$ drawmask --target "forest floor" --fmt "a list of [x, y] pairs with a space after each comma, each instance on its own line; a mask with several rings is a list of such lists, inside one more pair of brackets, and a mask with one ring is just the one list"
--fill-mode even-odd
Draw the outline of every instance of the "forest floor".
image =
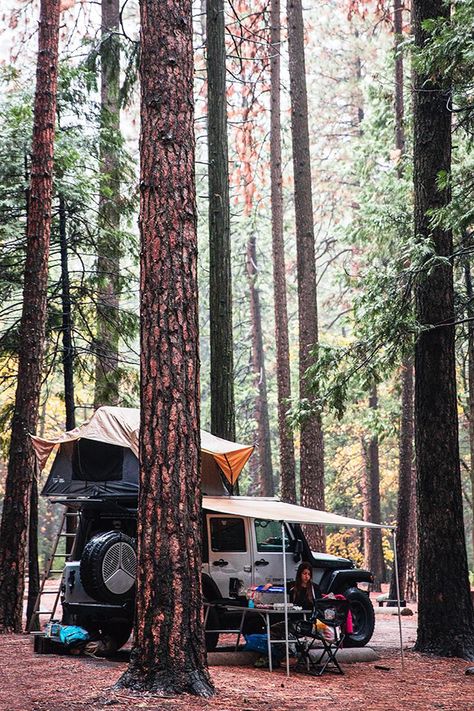
[[376, 616], [376, 630], [370, 646], [381, 656], [377, 662], [344, 665], [345, 676], [327, 674], [319, 678], [293, 673], [288, 679], [282, 669], [273, 672], [247, 667], [211, 667], [210, 671], [217, 693], [212, 699], [197, 699], [187, 695], [177, 698], [162, 698], [154, 696], [135, 696], [123, 691], [117, 692], [111, 687], [127, 667], [127, 653], [122, 651], [114, 660], [80, 657], [33, 654], [32, 639], [25, 635], [0, 635], [0, 711], [97, 711], [112, 708], [117, 711], [140, 709], [198, 711], [205, 709], [220, 711], [287, 711], [314, 708], [318, 711], [427, 711], [432, 709], [448, 711], [474, 711], [474, 677], [464, 673], [469, 663], [458, 659], [439, 659], [415, 653], [410, 649], [416, 637], [417, 616], [402, 617], [406, 669], [402, 673], [398, 643], [398, 617], [384, 614]]

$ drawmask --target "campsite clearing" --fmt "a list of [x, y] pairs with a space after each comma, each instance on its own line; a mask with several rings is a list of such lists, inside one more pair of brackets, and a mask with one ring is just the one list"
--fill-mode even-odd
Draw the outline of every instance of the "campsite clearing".
[[[113, 692], [111, 687], [126, 667], [125, 654], [114, 660], [32, 654], [32, 640], [26, 635], [0, 635], [0, 676], [1, 682], [0, 711], [81, 711], [113, 708], [117, 711], [136, 709], [197, 711], [201, 709], [220, 711], [291, 711], [303, 708], [316, 708], [320, 711], [346, 711], [362, 708], [366, 711], [428, 711], [439, 709], [446, 711], [472, 711], [474, 707], [474, 677], [463, 674], [469, 664], [461, 660], [433, 658], [406, 651], [406, 671], [402, 675], [398, 647], [397, 619], [390, 615], [378, 615], [373, 645], [382, 658], [376, 663], [344, 665], [345, 676], [324, 675], [321, 679], [294, 673], [288, 680], [281, 669], [274, 672], [250, 668], [211, 667], [211, 674], [217, 692], [214, 698], [207, 700], [186, 696], [170, 699], [145, 696], [135, 697], [124, 692]], [[410, 647], [416, 635], [416, 616], [403, 619], [405, 646]], [[389, 672], [376, 666], [390, 667]]]

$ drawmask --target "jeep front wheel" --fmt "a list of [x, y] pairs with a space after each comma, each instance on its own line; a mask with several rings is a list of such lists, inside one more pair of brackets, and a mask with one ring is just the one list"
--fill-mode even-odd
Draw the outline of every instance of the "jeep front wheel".
[[343, 644], [348, 647], [363, 647], [369, 642], [373, 635], [375, 623], [375, 614], [372, 604], [368, 595], [355, 587], [344, 590], [343, 594], [350, 603], [350, 608], [352, 617], [353, 633], [346, 636]]

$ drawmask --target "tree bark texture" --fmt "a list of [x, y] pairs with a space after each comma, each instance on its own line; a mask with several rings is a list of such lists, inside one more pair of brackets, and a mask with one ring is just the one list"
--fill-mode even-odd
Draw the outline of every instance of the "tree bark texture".
[[471, 494], [471, 532], [473, 564], [474, 569], [474, 293], [472, 283], [472, 277], [469, 259], [467, 259], [464, 266], [467, 302], [467, 317], [473, 320], [468, 321], [468, 381], [469, 403], [469, 433], [470, 455], [470, 472]]
[[[61, 269], [61, 292], [62, 314], [62, 356], [64, 387], [64, 396], [66, 419], [66, 430], [69, 431], [75, 428], [75, 404], [74, 381], [74, 351], [72, 337], [72, 315], [68, 258], [67, 229], [66, 202], [63, 195], [59, 195], [59, 226]], [[73, 534], [76, 530], [76, 517], [72, 515], [66, 518], [66, 533]], [[71, 554], [75, 540], [70, 536], [66, 538], [65, 547], [66, 554]], [[68, 513], [73, 514], [73, 509], [68, 508]]]
[[[416, 647], [418, 651], [447, 656], [474, 657], [474, 615], [469, 583], [463, 517], [458, 436], [455, 364], [455, 341], [452, 263], [444, 261], [420, 274], [416, 289], [416, 308], [418, 321], [425, 328], [419, 336], [415, 348], [415, 442], [416, 446], [419, 556], [419, 620]], [[440, 171], [451, 172], [451, 138], [450, 87], [435, 73], [425, 76], [414, 73], [414, 158], [415, 234], [418, 239], [430, 239], [436, 254], [451, 261], [453, 252], [452, 233], [441, 226], [432, 226], [427, 211], [448, 205], [451, 198], [449, 188], [439, 189], [436, 181]], [[449, 17], [449, 7], [441, 0], [413, 0], [413, 18], [415, 45], [422, 48], [427, 38], [421, 24], [428, 18]]]
[[40, 577], [38, 557], [38, 493], [37, 466], [35, 468], [31, 489], [28, 540], [28, 589], [26, 619], [26, 628], [31, 631], [40, 630], [40, 621], [37, 615], [33, 626], [30, 629], [30, 622], [34, 609], [40, 586]]
[[194, 162], [192, 0], [141, 0], [141, 13], [141, 178], [140, 230], [141, 242], [141, 419], [140, 445], [141, 463], [138, 527], [138, 563], [135, 638], [129, 669], [119, 680], [119, 686], [166, 694], [191, 693], [209, 697], [214, 691], [207, 671], [202, 615], [200, 528], [199, 375], [197, 286], [197, 247]]
[[[381, 524], [380, 484], [379, 443], [377, 434], [373, 434], [368, 443], [368, 491], [369, 501], [368, 520], [374, 523]], [[382, 534], [381, 529], [368, 529], [369, 550], [367, 552], [368, 566], [374, 576], [374, 590], [381, 590], [381, 583], [385, 581], [386, 574], [382, 543]], [[378, 409], [378, 396], [376, 387], [374, 384], [369, 400], [369, 408], [376, 412]]]
[[69, 431], [75, 428], [75, 403], [73, 367], [74, 363], [74, 351], [72, 339], [72, 316], [68, 259], [67, 230], [66, 203], [63, 195], [59, 195], [59, 228], [61, 263], [61, 292], [62, 314], [62, 356], [64, 387], [64, 394], [66, 418], [66, 430]]
[[[318, 346], [318, 327], [316, 281], [315, 246], [312, 203], [311, 168], [310, 161], [307, 96], [305, 66], [303, 17], [301, 0], [287, 0], [291, 113], [291, 125], [293, 156], [295, 210], [296, 226], [297, 268], [299, 323], [299, 355], [300, 401], [313, 409], [315, 404], [314, 386], [310, 387], [306, 376], [307, 368], [315, 362], [312, 352]], [[301, 426], [300, 445], [300, 470], [301, 504], [310, 508], [324, 509], [324, 454], [321, 415], [316, 411], [306, 417]], [[308, 533], [311, 545], [317, 550], [325, 550], [324, 529], [312, 526]]]
[[101, 0], [101, 123], [102, 139], [100, 145], [100, 163], [101, 185], [99, 203], [99, 235], [97, 249], [97, 278], [98, 282], [97, 313], [96, 364], [94, 403], [95, 407], [118, 404], [119, 399], [118, 365], [119, 361], [119, 333], [118, 322], [120, 283], [120, 257], [121, 249], [120, 226], [120, 172], [119, 159], [114, 145], [120, 134], [120, 40], [118, 36], [120, 17], [120, 0]]
[[[413, 361], [410, 356], [403, 360], [401, 375], [402, 384], [400, 430], [399, 441], [399, 465], [397, 515], [397, 552], [400, 595], [403, 600], [407, 595], [407, 576], [409, 556], [409, 549], [416, 546], [416, 501], [413, 496], [414, 482], [413, 440], [414, 436], [414, 398]], [[393, 573], [390, 584], [389, 599], [396, 600], [396, 583], [395, 576]]]
[[228, 155], [226, 88], [226, 62], [224, 8], [224, 0], [207, 0], [207, 67], [208, 89], [209, 214], [210, 322], [210, 356], [211, 430], [213, 434], [229, 440], [235, 440], [234, 372], [233, 359], [232, 292]]
[[280, 0], [271, 0], [271, 35], [270, 56], [271, 94], [270, 98], [271, 106], [270, 146], [272, 239], [275, 326], [278, 402], [279, 453], [280, 471], [280, 494], [283, 501], [296, 504], [295, 461], [293, 433], [288, 423], [286, 414], [291, 404], [291, 387], [286, 280], [283, 220], [282, 158], [281, 141], [281, 103], [280, 99], [281, 65], [281, 41]]
[[256, 283], [258, 278], [256, 238], [253, 234], [249, 239], [247, 245], [247, 272], [249, 288], [251, 324], [252, 334], [252, 366], [254, 374], [256, 395], [255, 404], [255, 412], [257, 424], [257, 450], [259, 466], [258, 470], [259, 492], [261, 496], [275, 496], [272, 464], [271, 441], [264, 353], [260, 296]]
[[39, 38], [37, 65], [30, 185], [28, 207], [27, 241], [18, 363], [18, 377], [11, 431], [8, 471], [0, 532], [0, 631], [21, 631], [25, 564], [31, 486], [34, 474], [35, 460], [28, 433], [35, 433], [37, 425], [44, 349], [50, 234], [57, 77], [59, 17], [59, 0], [42, 0], [40, 7]]

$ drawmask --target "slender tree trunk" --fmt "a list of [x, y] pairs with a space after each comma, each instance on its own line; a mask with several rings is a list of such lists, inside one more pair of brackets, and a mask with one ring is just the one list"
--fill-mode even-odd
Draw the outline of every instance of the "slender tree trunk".
[[[368, 446], [369, 484], [369, 521], [380, 524], [381, 520], [380, 491], [379, 443], [377, 434], [373, 434], [370, 439]], [[386, 576], [382, 542], [382, 534], [381, 529], [369, 529], [370, 548], [369, 561], [369, 568], [374, 575], [375, 580], [374, 585], [374, 590], [381, 590], [381, 583], [385, 581]], [[374, 384], [369, 400], [369, 408], [375, 412], [378, 410], [378, 396], [376, 387]]]
[[207, 671], [202, 616], [200, 529], [199, 374], [197, 288], [197, 246], [194, 163], [192, 11], [192, 0], [141, 0], [141, 194], [140, 217], [141, 249], [141, 420], [140, 443], [141, 460], [138, 523], [138, 562], [135, 640], [129, 668], [119, 681], [119, 686], [168, 694], [188, 692], [209, 697], [214, 691]]
[[64, 195], [59, 195], [59, 227], [61, 262], [61, 291], [62, 313], [62, 338], [63, 344], [62, 353], [62, 357], [64, 384], [64, 394], [66, 418], [66, 431], [73, 430], [75, 426], [75, 402], [73, 369], [74, 359], [74, 352], [72, 340], [72, 321], [68, 257], [67, 234], [66, 205]]
[[[413, 363], [411, 358], [405, 358], [402, 364], [401, 376], [402, 382], [401, 413], [399, 445], [399, 473], [397, 515], [397, 552], [400, 592], [401, 598], [407, 598], [407, 582], [409, 559], [409, 550], [416, 547], [416, 502], [413, 498], [414, 484], [413, 451], [414, 422], [413, 401], [414, 394]], [[391, 600], [396, 600], [396, 584], [395, 575], [392, 575], [389, 594]]]
[[59, 0], [42, 0], [40, 8], [39, 43], [34, 110], [34, 119], [27, 233], [27, 246], [23, 292], [23, 307], [20, 328], [20, 341], [18, 359], [18, 374], [14, 413], [12, 422], [8, 469], [0, 534], [0, 631], [21, 631], [26, 549], [31, 485], [34, 475], [34, 456], [28, 433], [34, 433], [37, 427], [45, 332], [49, 245], [50, 241], [54, 138], [56, 102], [59, 22]]
[[101, 0], [101, 129], [104, 135], [108, 135], [108, 141], [102, 138], [100, 146], [100, 162], [101, 184], [99, 207], [99, 230], [97, 266], [98, 291], [97, 300], [97, 323], [96, 366], [94, 406], [118, 404], [119, 396], [118, 364], [119, 360], [119, 331], [118, 322], [120, 283], [120, 255], [121, 251], [120, 228], [120, 174], [119, 161], [114, 144], [120, 135], [120, 41], [118, 36], [120, 16], [120, 0]]
[[[362, 516], [364, 521], [370, 521], [370, 478], [369, 469], [370, 465], [369, 458], [369, 450], [368, 443], [363, 436], [361, 439], [361, 448], [363, 465], [360, 482], [360, 488], [362, 499]], [[368, 569], [370, 568], [371, 543], [370, 528], [362, 528], [362, 540], [364, 555], [364, 567]]]
[[[474, 659], [474, 614], [469, 585], [463, 517], [458, 435], [455, 363], [454, 299], [452, 259], [453, 247], [451, 231], [432, 225], [428, 211], [448, 205], [451, 198], [449, 187], [438, 189], [437, 180], [440, 171], [451, 172], [451, 137], [450, 86], [434, 73], [427, 76], [414, 73], [414, 160], [415, 234], [418, 240], [430, 240], [436, 254], [443, 258], [442, 262], [420, 274], [416, 288], [416, 309], [418, 321], [424, 329], [419, 336], [415, 348], [415, 441], [416, 445], [419, 552], [419, 618], [416, 650], [446, 656], [460, 656]], [[431, 18], [449, 17], [450, 8], [441, 0], [413, 0], [413, 19], [415, 46], [422, 48], [427, 38], [421, 23]]]
[[[74, 362], [74, 351], [72, 339], [72, 320], [69, 273], [68, 258], [67, 231], [66, 204], [64, 196], [59, 195], [59, 228], [61, 263], [61, 291], [62, 313], [62, 338], [63, 342], [62, 355], [64, 386], [64, 394], [66, 418], [66, 430], [69, 431], [75, 428], [75, 402], [73, 366]], [[71, 515], [66, 517], [66, 533], [71, 534], [76, 532], [76, 518]], [[65, 551], [68, 556], [72, 551], [74, 539], [70, 536], [66, 538]], [[67, 514], [73, 514], [74, 510], [68, 507]]]
[[295, 463], [293, 432], [288, 424], [286, 414], [291, 404], [291, 384], [289, 354], [289, 344], [283, 221], [282, 159], [281, 152], [280, 63], [281, 40], [280, 0], [271, 0], [271, 44], [270, 48], [271, 96], [270, 162], [271, 178], [272, 242], [276, 350], [278, 401], [279, 452], [281, 491], [281, 500], [291, 503], [296, 503]]
[[470, 264], [469, 260], [467, 259], [464, 266], [466, 290], [467, 302], [467, 316], [471, 319], [468, 323], [468, 379], [469, 401], [469, 433], [470, 455], [470, 472], [471, 494], [471, 533], [473, 561], [474, 561], [474, 293], [472, 283], [472, 278]]
[[[399, 464], [397, 518], [397, 552], [400, 594], [402, 598], [407, 598], [407, 583], [409, 559], [409, 550], [416, 547], [416, 505], [412, 505], [414, 470], [413, 466], [414, 416], [413, 408], [414, 403], [413, 358], [411, 354], [403, 359], [401, 374], [402, 391], [401, 396], [401, 411], [399, 445]], [[394, 100], [395, 116], [395, 147], [399, 152], [398, 175], [402, 177], [402, 160], [405, 150], [404, 109], [404, 97], [403, 84], [404, 76], [402, 48], [403, 36], [403, 3], [399, 0], [394, 0], [394, 42], [395, 64]], [[392, 574], [388, 599], [395, 600], [397, 596], [395, 575]]]
[[211, 429], [213, 434], [231, 440], [235, 440], [235, 421], [233, 367], [232, 290], [228, 156], [226, 93], [226, 56], [225, 43], [224, 0], [207, 0], [207, 48], [209, 193], [210, 325], [210, 351]]
[[407, 552], [407, 556], [406, 595], [406, 599], [411, 602], [416, 602], [418, 597], [418, 544], [417, 521], [416, 481], [415, 471], [413, 470], [411, 482], [410, 509], [411, 513], [409, 521], [409, 527], [408, 536], [410, 543]]
[[[38, 492], [37, 467], [35, 467], [31, 488], [30, 503], [29, 529], [28, 534], [28, 589], [26, 619], [26, 627], [30, 631], [30, 621], [33, 614], [34, 608], [40, 585], [40, 577], [38, 557]], [[31, 627], [31, 631], [40, 629], [40, 620], [36, 615], [35, 624]]]
[[256, 239], [254, 235], [249, 238], [247, 245], [247, 271], [249, 287], [252, 334], [252, 362], [257, 393], [256, 398], [257, 442], [257, 448], [259, 464], [259, 490], [261, 496], [274, 496], [274, 486], [272, 466], [271, 441], [265, 366], [260, 298], [259, 291], [256, 285], [258, 274], [256, 250]]
[[[314, 230], [313, 221], [311, 176], [304, 46], [304, 30], [301, 0], [287, 0], [288, 24], [290, 89], [291, 103], [291, 126], [293, 153], [294, 187], [296, 228], [299, 323], [299, 351], [300, 401], [309, 404], [314, 411], [302, 421], [300, 441], [300, 468], [301, 504], [316, 509], [324, 509], [324, 453], [321, 414], [315, 408], [314, 386], [310, 387], [306, 375], [308, 367], [314, 363], [313, 351], [318, 347], [318, 329]], [[318, 550], [325, 550], [324, 529], [312, 526], [308, 533], [312, 547]]]

